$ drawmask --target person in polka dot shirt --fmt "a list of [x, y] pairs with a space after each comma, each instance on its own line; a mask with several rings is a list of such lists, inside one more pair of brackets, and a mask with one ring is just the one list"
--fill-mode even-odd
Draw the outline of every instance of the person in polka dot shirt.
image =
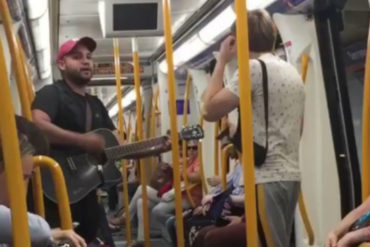
[[[265, 239], [272, 239], [276, 246], [281, 247], [289, 246], [289, 241], [294, 217], [294, 213], [300, 190], [299, 146], [303, 123], [305, 95], [303, 82], [297, 70], [290, 64], [273, 54], [277, 34], [276, 27], [268, 13], [263, 10], [250, 11], [248, 17], [250, 53], [250, 68], [253, 120], [253, 132], [254, 142], [262, 146], [268, 141], [268, 148], [265, 161], [260, 167], [256, 167], [255, 173], [257, 192], [257, 197], [264, 197], [266, 203], [265, 212], [259, 211], [258, 215], [266, 214], [269, 224], [269, 230], [263, 229]], [[216, 121], [239, 107], [240, 92], [239, 87], [239, 73], [237, 69], [225, 82], [225, 69], [228, 63], [236, 59], [236, 29], [234, 24], [231, 30], [231, 34], [222, 42], [214, 72], [203, 96], [203, 114], [205, 119], [209, 121]], [[238, 238], [229, 234], [205, 234], [204, 246], [221, 246], [225, 242], [229, 246], [240, 246], [231, 244], [230, 241], [238, 241], [246, 237], [241, 235]], [[268, 134], [266, 135], [265, 113], [263, 87], [262, 63], [265, 64], [267, 73], [268, 95]], [[235, 233], [245, 228], [245, 222], [237, 219], [232, 219], [232, 224], [223, 228], [232, 227], [231, 232]], [[207, 236], [215, 236], [216, 239], [210, 238], [207, 245]], [[222, 232], [229, 232], [224, 228]]]

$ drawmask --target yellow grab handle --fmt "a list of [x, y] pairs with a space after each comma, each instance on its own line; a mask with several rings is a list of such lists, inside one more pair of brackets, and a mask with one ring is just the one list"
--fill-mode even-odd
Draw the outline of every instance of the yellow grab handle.
[[[303, 191], [301, 189], [298, 202], [301, 214], [302, 219], [308, 236], [308, 239], [309, 245], [313, 245], [314, 243], [315, 238], [314, 233], [311, 222], [310, 222], [305, 204], [303, 195]], [[307, 54], [303, 54], [301, 60], [301, 65], [302, 63], [301, 69], [301, 73], [302, 79], [304, 83], [306, 82], [308, 67], [309, 61], [309, 57]]]
[[166, 55], [166, 59], [168, 67], [168, 83], [169, 101], [170, 119], [172, 147], [172, 155], [174, 176], [175, 196], [176, 219], [177, 247], [184, 247], [184, 232], [182, 212], [182, 203], [180, 183], [179, 160], [179, 150], [177, 126], [177, 111], [175, 106], [176, 104], [175, 99], [176, 101], [175, 76], [174, 72], [173, 49], [172, 34], [171, 9], [169, 0], [163, 0], [163, 18], [165, 38]]
[[217, 138], [217, 137], [219, 133], [219, 123], [217, 122], [215, 123], [214, 136], [215, 140], [214, 145], [214, 175], [217, 176], [219, 175], [219, 142]]
[[58, 203], [58, 207], [61, 224], [61, 228], [65, 230], [73, 229], [71, 212], [70, 209], [69, 199], [66, 186], [64, 177], [63, 172], [59, 165], [56, 161], [49, 157], [43, 156], [34, 156], [34, 162], [35, 166], [42, 168], [47, 168], [51, 172], [53, 179], [55, 190], [56, 196]]
[[309, 60], [309, 56], [307, 54], [303, 54], [301, 58], [301, 71], [302, 79], [305, 83], [307, 76]]
[[253, 140], [252, 112], [251, 95], [250, 71], [249, 62], [249, 49], [248, 24], [246, 0], [235, 0], [235, 7], [237, 18], [236, 22], [237, 32], [237, 51], [238, 59], [239, 77], [240, 103], [242, 150], [242, 159], [245, 191], [247, 191], [245, 198], [245, 202], [246, 218], [248, 219], [246, 222], [246, 231], [247, 241], [246, 246], [258, 246], [257, 223], [256, 198], [254, 163]]
[[302, 191], [300, 193], [298, 202], [301, 215], [308, 237], [308, 242], [310, 246], [313, 245], [315, 240], [314, 233], [311, 223], [309, 219], [303, 196]]
[[45, 210], [43, 194], [42, 186], [41, 173], [39, 168], [36, 168], [34, 173], [32, 177], [32, 188], [34, 204], [36, 214], [37, 214], [42, 217], [45, 218]]
[[229, 162], [230, 152], [234, 149], [234, 145], [233, 144], [229, 144], [222, 149], [221, 157], [222, 167], [221, 178], [221, 182], [223, 190], [226, 190], [227, 184], [227, 167]]

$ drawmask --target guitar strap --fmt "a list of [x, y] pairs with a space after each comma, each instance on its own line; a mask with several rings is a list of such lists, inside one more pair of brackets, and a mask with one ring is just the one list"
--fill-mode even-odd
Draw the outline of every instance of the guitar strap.
[[85, 128], [86, 132], [89, 132], [91, 130], [92, 126], [92, 112], [90, 104], [88, 99], [87, 97], [89, 96], [86, 96], [86, 119], [85, 124], [86, 122]]

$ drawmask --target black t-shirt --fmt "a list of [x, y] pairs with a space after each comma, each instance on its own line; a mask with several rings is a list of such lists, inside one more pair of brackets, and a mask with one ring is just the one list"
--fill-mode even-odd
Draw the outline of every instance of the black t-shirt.
[[[48, 114], [53, 124], [54, 124], [63, 129], [81, 133], [86, 133], [86, 108], [88, 103], [90, 107], [92, 115], [92, 119], [91, 130], [102, 128], [106, 128], [114, 131], [115, 127], [106, 109], [101, 101], [95, 96], [88, 94], [84, 96], [76, 93], [70, 88], [66, 82], [62, 81], [58, 81], [53, 84], [44, 87], [36, 93], [35, 99], [32, 105], [32, 109], [38, 109]], [[55, 145], [51, 145], [51, 149], [61, 149], [76, 150], [76, 147], [63, 147]]]

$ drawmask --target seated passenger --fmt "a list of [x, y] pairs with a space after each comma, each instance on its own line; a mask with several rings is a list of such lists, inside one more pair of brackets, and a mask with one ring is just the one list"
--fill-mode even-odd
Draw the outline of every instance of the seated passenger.
[[[47, 139], [40, 130], [32, 124], [24, 119], [19, 117], [16, 117], [17, 126], [20, 146], [20, 151], [22, 158], [23, 177], [25, 184], [25, 191], [27, 191], [28, 182], [32, 175], [34, 168], [32, 155], [45, 153], [48, 148]], [[72, 230], [51, 229], [46, 221], [41, 217], [34, 214], [28, 213], [28, 223], [30, 231], [31, 242], [32, 246], [39, 247], [45, 247], [50, 245], [52, 241], [58, 241], [67, 239], [73, 243], [75, 247], [85, 247], [86, 245], [85, 241], [77, 234]], [[12, 234], [11, 213], [11, 209], [9, 209], [9, 199], [7, 191], [7, 187], [2, 152], [0, 152], [0, 230], [0, 244], [12, 244]]]
[[354, 231], [349, 231], [351, 227], [357, 220], [370, 211], [370, 198], [369, 196], [365, 202], [364, 202], [358, 207], [349, 213], [332, 231], [328, 234], [326, 242], [325, 247], [339, 247], [352, 246], [356, 246], [364, 242], [370, 241], [370, 226], [364, 227]]
[[[187, 157], [188, 157], [186, 170], [189, 183], [196, 186], [190, 189], [190, 195], [195, 205], [196, 206], [200, 205], [202, 197], [202, 190], [200, 168], [199, 158], [197, 148], [197, 141], [189, 141], [187, 148]], [[154, 207], [152, 212], [153, 214], [153, 218], [156, 219], [156, 222], [161, 225], [162, 235], [168, 240], [167, 232], [165, 228], [165, 224], [168, 219], [173, 216], [175, 211], [174, 192], [174, 188], [169, 191], [163, 194], [161, 198], [161, 202]], [[187, 209], [191, 208], [191, 203], [185, 190], [185, 188], [182, 188], [182, 205], [183, 209]]]
[[[157, 166], [151, 179], [149, 185], [147, 185], [148, 207], [149, 212], [151, 212], [152, 208], [160, 202], [160, 197], [158, 196], [159, 190], [169, 182], [172, 178], [172, 169], [167, 163], [161, 162]], [[137, 242], [132, 246], [135, 246], [144, 241], [144, 225], [143, 221], [142, 200], [142, 189], [141, 184], [136, 190], [136, 191], [130, 202], [129, 206], [130, 220], [133, 220], [136, 215], [138, 218], [138, 225]], [[109, 220], [110, 224], [114, 227], [115, 226], [120, 226], [125, 224], [125, 213], [120, 216]]]
[[[262, 10], [250, 11], [248, 17], [249, 33], [251, 92], [243, 92], [252, 94], [253, 121], [253, 132], [254, 142], [265, 148], [267, 153], [262, 165], [255, 168], [255, 179], [258, 199], [264, 199], [266, 206], [258, 209], [258, 216], [265, 214], [269, 223], [263, 226], [259, 234], [260, 238], [271, 239], [276, 247], [284, 247], [289, 246], [295, 209], [300, 191], [300, 172], [298, 163], [299, 145], [304, 108], [304, 87], [301, 77], [293, 66], [277, 57], [272, 52], [276, 38], [276, 31], [274, 23], [268, 13]], [[210, 82], [207, 87], [203, 97], [204, 103], [203, 107], [205, 120], [216, 121], [233, 110], [239, 108], [239, 74], [237, 70], [232, 79], [227, 82], [224, 89], [223, 82], [225, 67], [237, 54], [235, 24], [232, 29], [232, 35], [226, 38], [222, 44], [216, 66]], [[245, 246], [245, 224], [238, 219], [241, 229], [239, 234], [235, 236], [238, 231], [232, 231], [236, 234], [215, 234], [211, 231], [204, 235], [201, 246], [206, 247], [228, 246], [233, 247]], [[267, 72], [265, 77], [268, 85], [268, 92], [266, 96], [268, 100], [267, 111], [268, 120], [266, 127], [263, 85], [263, 65], [265, 64]], [[241, 127], [239, 123], [233, 140], [241, 140]]]
[[[207, 222], [211, 224], [215, 223], [209, 213], [210, 210], [219, 210], [216, 201], [213, 207], [212, 206], [214, 199], [219, 200], [221, 194], [225, 193], [230, 196], [233, 204], [237, 203], [239, 208], [237, 211], [240, 212], [244, 203], [238, 204], [238, 198], [242, 198], [242, 202], [244, 201], [244, 190], [242, 182], [242, 168], [238, 162], [233, 171], [227, 178], [227, 187], [224, 193], [221, 184], [221, 179], [217, 177], [208, 178], [209, 181], [212, 181], [212, 185], [218, 183], [211, 189], [210, 193], [202, 197], [201, 205], [193, 210], [191, 215], [185, 212], [184, 223], [186, 225], [184, 235], [185, 233], [185, 240], [188, 245], [192, 245], [194, 238], [199, 230], [203, 227], [207, 226]], [[176, 221], [175, 216], [170, 217], [166, 223], [166, 227], [172, 242], [173, 246], [177, 246], [176, 233]], [[196, 221], [197, 225], [191, 226], [192, 221], [190, 220], [193, 216], [196, 217], [195, 223]], [[203, 223], [200, 216], [204, 217]]]

